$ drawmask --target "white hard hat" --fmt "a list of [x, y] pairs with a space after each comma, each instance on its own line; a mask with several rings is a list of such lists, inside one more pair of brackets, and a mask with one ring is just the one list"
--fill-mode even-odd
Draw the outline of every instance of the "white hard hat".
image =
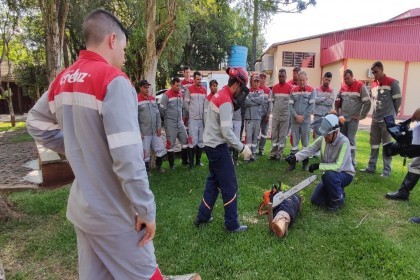
[[319, 134], [320, 135], [324, 136], [331, 133], [339, 128], [339, 120], [337, 116], [333, 114], [329, 114], [322, 118], [321, 124], [318, 130]]

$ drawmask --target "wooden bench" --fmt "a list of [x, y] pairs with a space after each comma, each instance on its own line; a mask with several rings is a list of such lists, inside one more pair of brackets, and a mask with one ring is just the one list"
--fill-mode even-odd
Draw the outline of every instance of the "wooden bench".
[[40, 144], [36, 143], [37, 150], [38, 152], [39, 164], [42, 177], [42, 186], [49, 188], [59, 187], [66, 184], [71, 183], [74, 179], [74, 175], [72, 170], [67, 160], [64, 155], [60, 155], [52, 150], [46, 148]]

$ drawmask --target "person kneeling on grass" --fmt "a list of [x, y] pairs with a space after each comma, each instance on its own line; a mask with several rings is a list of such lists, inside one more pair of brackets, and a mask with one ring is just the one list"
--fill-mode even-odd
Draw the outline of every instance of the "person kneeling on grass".
[[343, 206], [345, 196], [344, 187], [348, 186], [352, 181], [355, 174], [355, 170], [352, 164], [349, 139], [339, 132], [340, 123], [338, 117], [333, 114], [329, 114], [322, 118], [317, 134], [324, 136], [318, 138], [309, 146], [295, 154], [288, 156], [285, 160], [291, 165], [295, 165], [297, 161], [302, 161], [307, 158], [314, 155], [319, 151], [321, 162], [310, 165], [309, 171], [313, 172], [318, 169], [324, 171], [321, 180], [311, 197], [311, 202], [315, 204], [326, 208], [331, 211], [335, 211]]

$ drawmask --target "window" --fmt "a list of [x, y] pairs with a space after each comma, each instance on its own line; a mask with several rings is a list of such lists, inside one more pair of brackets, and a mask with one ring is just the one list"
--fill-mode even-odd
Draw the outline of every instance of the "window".
[[298, 66], [304, 68], [314, 68], [315, 62], [315, 53], [309, 52], [283, 52], [283, 61], [282, 66], [285, 67], [294, 67]]

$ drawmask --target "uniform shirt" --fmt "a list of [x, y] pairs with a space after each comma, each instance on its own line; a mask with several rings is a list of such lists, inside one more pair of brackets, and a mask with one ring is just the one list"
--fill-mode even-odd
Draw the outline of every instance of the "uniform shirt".
[[140, 127], [141, 134], [144, 136], [151, 136], [156, 134], [157, 129], [161, 128], [161, 120], [159, 111], [158, 106], [156, 102], [155, 97], [151, 96], [144, 97], [142, 94], [138, 94], [138, 120]]
[[321, 155], [319, 168], [321, 171], [325, 171], [329, 170], [339, 172], [345, 172], [353, 176], [355, 175], [355, 170], [352, 161], [351, 154], [350, 143], [347, 137], [340, 133], [339, 132], [336, 138], [332, 143], [327, 143], [324, 137], [319, 137], [310, 145], [297, 153], [296, 156], [297, 161], [301, 161], [309, 157], [315, 155], [319, 150]]
[[203, 141], [205, 145], [214, 148], [221, 144], [225, 144], [226, 143], [238, 151], [243, 151], [244, 146], [234, 133], [232, 124], [233, 102], [233, 95], [228, 86], [225, 86], [213, 96], [210, 102], [206, 121], [206, 125], [204, 130]]
[[372, 117], [373, 121], [378, 122], [383, 122], [383, 117], [391, 115], [395, 117], [399, 110], [401, 103], [402, 97], [400, 87], [398, 81], [390, 77], [384, 76], [382, 81], [375, 80], [371, 87], [371, 95], [373, 107], [373, 112]]
[[341, 112], [339, 113], [344, 116], [346, 121], [350, 121], [353, 116], [358, 116], [362, 119], [366, 118], [371, 106], [371, 102], [370, 99], [369, 94], [365, 85], [360, 81], [356, 80], [349, 86], [344, 83], [341, 88], [338, 97], [342, 98]]
[[273, 103], [272, 108], [272, 113], [273, 119], [285, 120], [289, 120], [290, 114], [289, 109], [289, 105], [290, 95], [292, 87], [289, 83], [285, 83], [283, 84], [277, 83], [279, 84], [274, 85], [272, 91], [272, 96], [271, 98]]
[[270, 115], [270, 114], [272, 110], [271, 89], [270, 88], [266, 86], [262, 86], [261, 89], [263, 90], [264, 94], [264, 101], [261, 108], [261, 112], [262, 116], [265, 116]]
[[206, 95], [207, 91], [206, 91], [205, 87], [201, 86], [201, 84], [198, 88], [195, 84], [188, 87], [185, 92], [184, 98], [185, 104], [185, 108], [188, 114], [189, 118], [189, 119], [202, 120], [204, 119], [204, 104], [206, 99]]
[[206, 97], [204, 101], [204, 122], [206, 122], [207, 115], [209, 104], [211, 99], [214, 95], [214, 94], [210, 92]]
[[292, 86], [297, 86], [298, 85], [297, 82], [295, 83], [296, 82], [292, 79], [287, 82], [287, 83], [291, 85]]
[[145, 222], [152, 222], [155, 218], [155, 204], [153, 194], [150, 190], [143, 157], [143, 149], [137, 117], [138, 109], [136, 91], [125, 74], [115, 67], [107, 63], [105, 59], [95, 52], [81, 51], [78, 60], [71, 66], [60, 73], [50, 86], [48, 90], [30, 111], [27, 120], [27, 127], [30, 134], [45, 147], [66, 155], [76, 178], [70, 190], [67, 209], [67, 218], [77, 227], [89, 234], [102, 235], [114, 235], [135, 229], [133, 209]]
[[253, 89], [251, 88], [249, 93], [244, 103], [245, 108], [245, 112], [244, 116], [245, 120], [261, 120], [262, 112], [262, 105], [264, 101], [264, 95], [263, 90], [259, 88], [257, 89]]
[[[295, 117], [298, 115], [303, 115], [305, 119], [303, 123], [310, 123], [310, 117], [312, 113], [314, 108], [315, 95], [315, 91], [311, 86], [306, 85], [303, 89], [299, 85], [292, 88], [289, 101], [289, 109], [292, 116]], [[295, 119], [292, 117], [292, 123], [295, 123]]]
[[164, 117], [164, 123], [165, 127], [179, 127], [183, 126], [182, 114], [183, 104], [183, 99], [181, 91], [176, 92], [171, 89], [162, 94], [161, 102], [160, 104], [161, 112]]
[[315, 99], [314, 115], [323, 116], [327, 115], [332, 109], [335, 99], [334, 93], [332, 88], [329, 87], [325, 88], [321, 85], [315, 89], [316, 94]]
[[186, 89], [190, 86], [194, 84], [194, 80], [191, 78], [187, 79], [183, 79], [181, 82], [181, 88], [185, 90]]

